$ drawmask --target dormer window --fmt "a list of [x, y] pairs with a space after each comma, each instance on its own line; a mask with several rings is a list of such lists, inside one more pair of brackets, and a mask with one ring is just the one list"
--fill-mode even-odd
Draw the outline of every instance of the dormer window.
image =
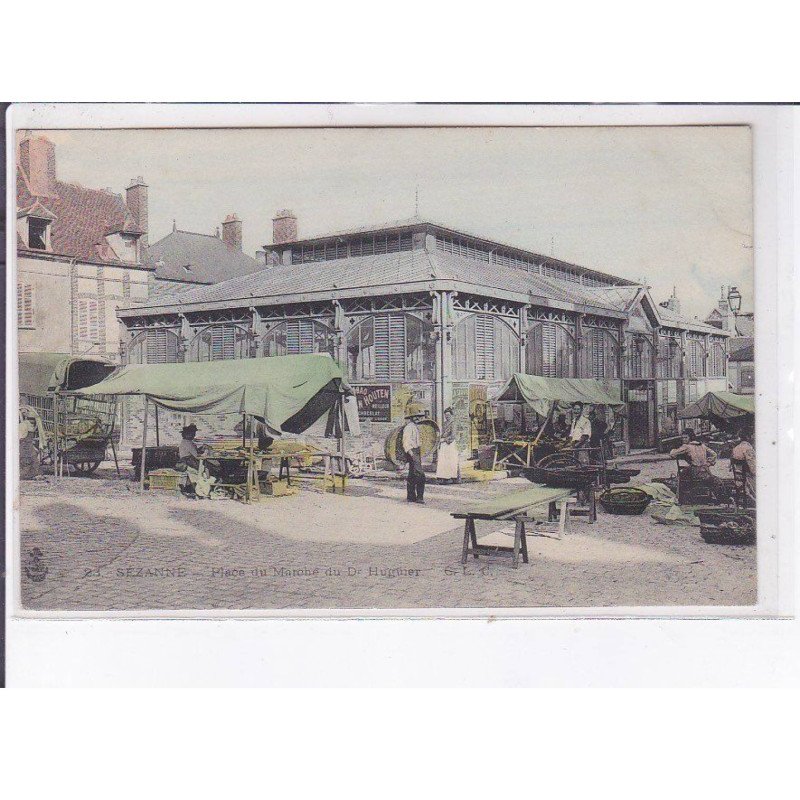
[[31, 249], [44, 250], [49, 250], [49, 236], [50, 220], [33, 217], [28, 217], [28, 246]]

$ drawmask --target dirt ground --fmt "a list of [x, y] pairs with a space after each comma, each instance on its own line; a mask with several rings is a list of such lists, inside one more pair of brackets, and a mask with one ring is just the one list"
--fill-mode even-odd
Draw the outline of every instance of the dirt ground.
[[[530, 563], [513, 570], [510, 558], [500, 555], [460, 563], [463, 523], [449, 516], [467, 503], [530, 486], [524, 478], [444, 486], [428, 485], [425, 507], [406, 503], [403, 480], [353, 480], [345, 496], [323, 493], [315, 481], [303, 481], [300, 493], [247, 505], [231, 500], [193, 500], [165, 492], [147, 492], [141, 498], [133, 481], [115, 479], [107, 464], [94, 477], [22, 481], [20, 502], [22, 578], [21, 595], [24, 608], [41, 610], [222, 609], [330, 609], [643, 606], [656, 605], [753, 605], [756, 601], [756, 548], [709, 545], [702, 541], [698, 527], [658, 525], [648, 513], [636, 517], [614, 516], [599, 509], [595, 525], [579, 517], [563, 541], [550, 535], [529, 536]], [[478, 537], [510, 544], [508, 522], [478, 522]], [[643, 472], [633, 483], [673, 474], [673, 460], [636, 464]], [[720, 462], [717, 473], [726, 476], [727, 462]]]

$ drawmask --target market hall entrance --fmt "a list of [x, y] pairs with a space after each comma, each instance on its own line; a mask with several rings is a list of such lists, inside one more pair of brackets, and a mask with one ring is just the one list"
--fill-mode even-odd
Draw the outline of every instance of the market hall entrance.
[[628, 437], [630, 449], [641, 449], [654, 446], [654, 398], [648, 381], [630, 381], [627, 388]]

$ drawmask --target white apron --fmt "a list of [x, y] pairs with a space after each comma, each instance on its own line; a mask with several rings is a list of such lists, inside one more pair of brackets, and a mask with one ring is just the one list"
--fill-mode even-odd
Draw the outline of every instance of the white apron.
[[459, 476], [459, 452], [456, 443], [440, 443], [438, 450], [436, 476], [437, 479], [457, 479]]

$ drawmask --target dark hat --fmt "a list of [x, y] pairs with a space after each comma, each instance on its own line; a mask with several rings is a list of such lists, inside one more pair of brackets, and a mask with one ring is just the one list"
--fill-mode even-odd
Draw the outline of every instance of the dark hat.
[[198, 429], [196, 425], [193, 423], [189, 425], [182, 428], [182, 436], [184, 436], [188, 433], [196, 433]]

